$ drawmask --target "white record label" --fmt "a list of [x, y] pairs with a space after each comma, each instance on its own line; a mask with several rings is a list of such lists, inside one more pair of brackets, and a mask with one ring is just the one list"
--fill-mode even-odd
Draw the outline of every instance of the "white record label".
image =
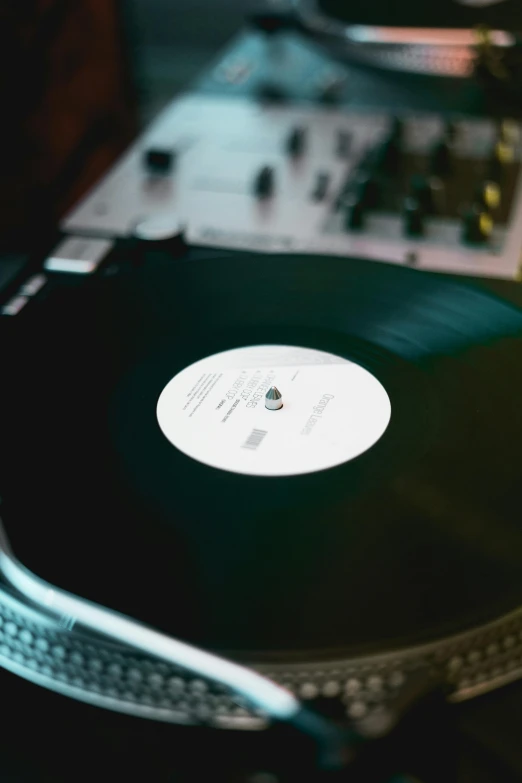
[[[160, 427], [167, 439], [184, 454], [209, 466], [237, 473], [264, 476], [285, 476], [309, 473], [340, 465], [364, 453], [383, 435], [390, 421], [391, 404], [384, 387], [370, 372], [353, 362], [329, 353], [300, 347], [272, 345], [261, 345], [235, 349], [212, 355], [185, 368], [172, 378], [160, 395], [157, 406], [157, 416]], [[277, 411], [265, 408], [265, 393], [274, 385], [282, 393], [283, 407]]]

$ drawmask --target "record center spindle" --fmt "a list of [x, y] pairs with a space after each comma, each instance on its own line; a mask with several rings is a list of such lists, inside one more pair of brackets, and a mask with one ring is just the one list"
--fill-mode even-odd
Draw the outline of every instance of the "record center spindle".
[[276, 386], [272, 386], [267, 392], [265, 396], [265, 407], [270, 410], [280, 410], [283, 406], [283, 400], [282, 396], [280, 392]]

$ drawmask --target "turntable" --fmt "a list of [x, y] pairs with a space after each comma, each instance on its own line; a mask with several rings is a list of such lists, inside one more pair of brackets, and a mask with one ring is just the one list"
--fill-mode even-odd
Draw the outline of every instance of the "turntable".
[[[259, 73], [230, 67], [265, 45], [254, 35], [239, 40], [199, 82], [198, 93], [174, 103], [86, 199], [65, 216], [60, 234], [38, 251], [29, 269], [8, 283], [0, 303], [3, 362], [0, 461], [0, 664], [27, 684], [12, 725], [39, 727], [50, 712], [71, 711], [60, 723], [72, 760], [87, 753], [74, 727], [85, 725], [110, 745], [124, 723], [132, 748], [123, 752], [130, 774], [147, 776], [155, 763], [137, 760], [177, 738], [172, 766], [185, 779], [248, 779], [253, 765], [290, 782], [311, 774], [377, 782], [406, 771], [429, 783], [456, 774], [453, 720], [474, 748], [469, 781], [499, 779], [490, 757], [502, 756], [505, 780], [519, 779], [513, 718], [522, 670], [522, 532], [519, 509], [522, 420], [516, 390], [522, 384], [522, 298], [518, 289], [521, 199], [519, 126], [513, 114], [485, 117], [467, 105], [455, 113], [462, 85], [450, 88], [456, 102], [444, 115], [431, 113], [440, 96], [418, 93], [396, 117], [302, 103], [258, 102]], [[349, 199], [369, 161], [392, 140], [407, 172], [417, 177], [443, 132], [457, 175], [439, 174], [453, 205], [443, 213], [423, 209], [423, 232], [405, 231], [401, 203], [411, 178], [372, 168], [383, 199], [365, 204], [362, 225], [352, 224]], [[291, 34], [277, 45], [303, 69], [345, 68]], [[496, 225], [486, 236], [461, 234], [466, 215], [456, 192], [475, 206]], [[473, 171], [482, 185], [495, 163], [502, 205], [485, 203], [486, 190], [464, 192]], [[244, 148], [229, 131], [231, 117], [243, 128]], [[474, 734], [488, 735], [487, 748], [475, 753]], [[321, 197], [311, 187], [329, 165]], [[508, 161], [492, 154], [500, 143], [512, 151]], [[45, 756], [52, 727], [43, 731], [39, 752]], [[94, 760], [85, 758], [85, 779], [95, 775]], [[409, 92], [398, 80], [388, 100]]]
[[[229, 727], [263, 727], [269, 709], [229, 691], [231, 682], [216, 682], [160, 653], [167, 635], [253, 669], [305, 702], [321, 695], [357, 722], [390, 702], [419, 670], [449, 688], [450, 700], [464, 700], [519, 677], [522, 646], [519, 513], [520, 414], [513, 390], [520, 382], [521, 312], [512, 304], [450, 278], [365, 261], [202, 251], [200, 258], [122, 245], [113, 250], [103, 273], [78, 287], [60, 274], [13, 319], [4, 319], [6, 365], [18, 368], [5, 377], [2, 413], [2, 518], [5, 529], [2, 664], [28, 679], [93, 704], [161, 720]], [[90, 614], [62, 597], [62, 589], [133, 619], [122, 637], [118, 616]], [[264, 398], [274, 385], [281, 391], [283, 406], [272, 410]], [[23, 592], [40, 605], [41, 615], [19, 603]]]

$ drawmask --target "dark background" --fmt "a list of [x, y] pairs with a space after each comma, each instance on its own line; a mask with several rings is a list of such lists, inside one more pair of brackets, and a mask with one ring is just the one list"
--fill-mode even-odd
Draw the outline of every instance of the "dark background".
[[470, 28], [479, 23], [503, 29], [513, 29], [520, 26], [520, 0], [506, 0], [481, 4], [481, 0], [429, 0], [422, 2], [415, 0], [317, 0], [318, 5], [324, 13], [333, 18], [357, 24], [378, 24], [390, 26]]
[[243, 0], [69, 0], [0, 0], [0, 105], [3, 111], [0, 126], [0, 250], [14, 246], [24, 247], [27, 233], [33, 234], [53, 224], [111, 164], [144, 125], [174, 95], [185, 87], [241, 26], [245, 7]]

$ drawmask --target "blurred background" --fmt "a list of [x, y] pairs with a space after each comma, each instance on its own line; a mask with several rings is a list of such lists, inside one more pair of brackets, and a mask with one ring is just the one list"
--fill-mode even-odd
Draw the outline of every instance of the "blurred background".
[[215, 57], [219, 50], [243, 24], [248, 0], [149, 0], [128, 0], [121, 3], [126, 25], [125, 29], [133, 63], [133, 76], [137, 91], [140, 121], [148, 120], [174, 94], [181, 90]]
[[[35, 236], [47, 226], [55, 226], [60, 215], [76, 201], [168, 100], [184, 89], [208, 65], [219, 58], [220, 50], [242, 26], [248, 11], [259, 4], [252, 0], [0, 0], [0, 98], [3, 112], [0, 131], [0, 250], [25, 246], [24, 235], [29, 231]], [[478, 20], [513, 28], [520, 20], [520, 0], [441, 0], [421, 4], [413, 0], [352, 0], [300, 0], [300, 8], [318, 7], [335, 19], [353, 23], [408, 25], [470, 26]], [[276, 7], [286, 0], [273, 0]]]

